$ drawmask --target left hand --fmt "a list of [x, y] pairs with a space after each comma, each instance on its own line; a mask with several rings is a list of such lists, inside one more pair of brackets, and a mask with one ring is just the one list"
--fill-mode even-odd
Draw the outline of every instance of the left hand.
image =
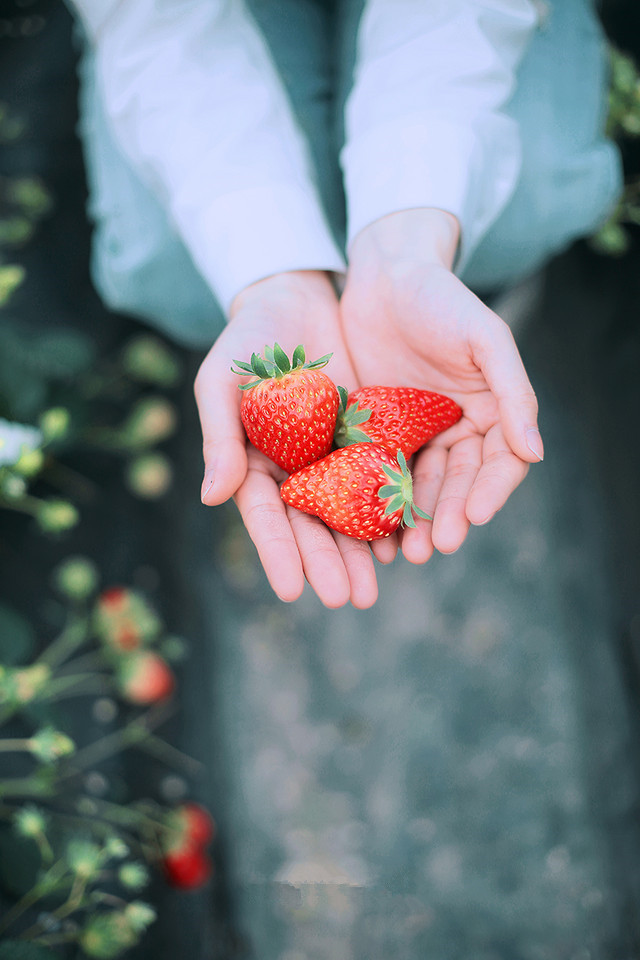
[[[345, 289], [341, 301], [341, 322], [358, 380], [361, 384], [406, 385], [448, 394], [463, 408], [463, 417], [456, 425], [436, 437], [416, 455], [413, 467], [415, 502], [433, 517], [433, 523], [418, 519], [416, 528], [406, 528], [400, 535], [403, 553], [410, 562], [425, 563], [435, 548], [444, 553], [454, 552], [463, 542], [471, 524], [488, 523], [527, 474], [529, 464], [543, 459], [542, 441], [537, 426], [537, 401], [509, 327], [460, 282], [450, 270], [458, 239], [457, 220], [439, 210], [419, 209], [392, 214], [373, 223], [359, 234], [352, 245]], [[391, 550], [391, 543], [377, 549]]]

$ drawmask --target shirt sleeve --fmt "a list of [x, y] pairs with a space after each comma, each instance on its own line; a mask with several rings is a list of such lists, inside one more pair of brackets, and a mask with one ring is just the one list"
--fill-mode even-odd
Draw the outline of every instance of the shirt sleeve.
[[514, 89], [515, 71], [537, 24], [536, 4], [526, 0], [368, 0], [360, 25], [354, 85], [345, 107], [345, 145], [341, 155], [347, 197], [348, 245], [365, 226], [389, 213], [417, 207], [433, 207], [446, 210], [458, 218], [462, 232], [456, 270], [461, 271], [482, 238], [506, 204], [516, 184], [520, 168], [520, 146], [517, 125], [501, 111]]
[[344, 270], [343, 258], [334, 241], [319, 200], [310, 155], [265, 42], [241, 0], [73, 0], [97, 53], [98, 84], [116, 140], [140, 176], [158, 194], [202, 274], [226, 311], [236, 293], [251, 283], [278, 272], [303, 269]]

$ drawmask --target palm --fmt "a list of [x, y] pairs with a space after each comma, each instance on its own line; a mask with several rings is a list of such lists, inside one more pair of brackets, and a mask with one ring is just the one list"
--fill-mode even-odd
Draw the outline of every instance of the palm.
[[[241, 422], [239, 380], [230, 372], [231, 360], [248, 360], [253, 352], [260, 352], [266, 344], [278, 342], [291, 357], [294, 348], [302, 342], [310, 360], [333, 351], [328, 373], [349, 388], [356, 383], [339, 327], [337, 299], [326, 277], [316, 274], [296, 274], [270, 278], [245, 291], [229, 324], [204, 361], [196, 380], [196, 395], [203, 432], [206, 471], [202, 499], [213, 506], [233, 496], [271, 584], [282, 600], [294, 600], [301, 592], [306, 578], [327, 606], [339, 606], [350, 600], [355, 606], [368, 607], [376, 600], [377, 586], [369, 546], [332, 533], [320, 520], [284, 506], [278, 488], [286, 474], [247, 442]], [[215, 477], [210, 486], [207, 477]]]
[[[369, 262], [361, 269], [354, 263], [341, 304], [342, 323], [359, 382], [366, 384], [409, 385], [444, 393], [458, 401], [464, 413], [459, 423], [434, 439], [415, 459], [416, 501], [434, 517], [433, 527], [425, 523], [403, 535], [403, 550], [409, 559], [419, 563], [428, 558], [434, 546], [446, 553], [458, 548], [466, 535], [470, 522], [485, 523], [502, 505], [527, 472], [512, 393], [517, 381], [523, 396], [526, 377], [508, 328], [445, 268], [437, 264], [419, 264], [407, 262], [378, 277]], [[536, 403], [529, 385], [530, 403]]]

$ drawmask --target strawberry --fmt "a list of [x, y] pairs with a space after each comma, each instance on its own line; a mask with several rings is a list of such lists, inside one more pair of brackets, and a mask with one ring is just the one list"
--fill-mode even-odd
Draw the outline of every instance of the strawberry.
[[273, 348], [265, 347], [264, 358], [254, 353], [250, 363], [234, 361], [238, 369], [233, 373], [253, 375], [254, 379], [242, 385], [241, 418], [250, 442], [290, 474], [324, 456], [331, 450], [340, 397], [335, 384], [321, 369], [329, 361], [331, 354], [312, 362], [305, 362], [305, 352], [301, 345], [295, 349], [291, 362], [277, 342]]
[[162, 859], [162, 866], [167, 880], [172, 886], [182, 889], [194, 889], [202, 886], [209, 880], [213, 868], [210, 858], [201, 847], [190, 843], [187, 843], [168, 852]]
[[411, 511], [426, 519], [432, 519], [413, 504], [412, 481], [403, 452], [399, 449], [396, 456], [377, 443], [361, 442], [335, 451], [324, 458], [296, 472], [285, 481], [281, 488], [281, 496], [285, 502], [305, 512], [318, 516], [331, 528], [354, 538], [370, 541], [387, 537], [402, 524], [416, 526]]
[[458, 421], [462, 415], [461, 407], [447, 396], [429, 391], [407, 387], [370, 386], [361, 388], [348, 395], [344, 388], [340, 386], [341, 406], [337, 420], [334, 443], [339, 447], [368, 440], [381, 444], [394, 452], [400, 448], [407, 458], [433, 437]]
[[196, 846], [207, 846], [213, 839], [215, 835], [215, 822], [206, 808], [194, 802], [188, 802], [183, 804], [176, 810], [175, 814], [185, 839]]
[[155, 652], [143, 650], [124, 657], [119, 667], [119, 678], [120, 688], [124, 697], [131, 702], [139, 704], [146, 704], [165, 699], [172, 694], [175, 684], [174, 675], [165, 660]]
[[162, 842], [164, 853], [161, 862], [166, 878], [173, 886], [185, 889], [201, 887], [212, 874], [212, 863], [205, 850], [215, 835], [215, 824], [209, 812], [202, 806], [193, 802], [183, 804], [171, 812], [167, 820], [167, 833]]

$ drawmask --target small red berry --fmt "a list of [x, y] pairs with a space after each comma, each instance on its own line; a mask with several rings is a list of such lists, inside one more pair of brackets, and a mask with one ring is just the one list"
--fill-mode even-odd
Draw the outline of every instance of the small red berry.
[[114, 613], [122, 609], [129, 599], [129, 592], [125, 587], [114, 586], [103, 591], [98, 598], [98, 605], [110, 613]]
[[202, 806], [194, 802], [189, 802], [184, 804], [176, 811], [181, 823], [185, 838], [192, 843], [201, 846], [206, 846], [213, 840], [216, 830], [215, 822], [208, 811]]
[[187, 844], [167, 853], [162, 861], [163, 870], [168, 881], [172, 886], [182, 889], [195, 889], [204, 885], [212, 875], [213, 867], [211, 860], [201, 847], [191, 844]]
[[142, 639], [138, 630], [133, 622], [125, 620], [121, 625], [115, 626], [111, 640], [111, 645], [122, 651], [130, 651], [140, 647]]
[[175, 678], [170, 668], [164, 659], [153, 651], [142, 651], [127, 656], [121, 664], [119, 676], [121, 690], [125, 698], [135, 703], [142, 704], [152, 703], [169, 697], [175, 686]]

